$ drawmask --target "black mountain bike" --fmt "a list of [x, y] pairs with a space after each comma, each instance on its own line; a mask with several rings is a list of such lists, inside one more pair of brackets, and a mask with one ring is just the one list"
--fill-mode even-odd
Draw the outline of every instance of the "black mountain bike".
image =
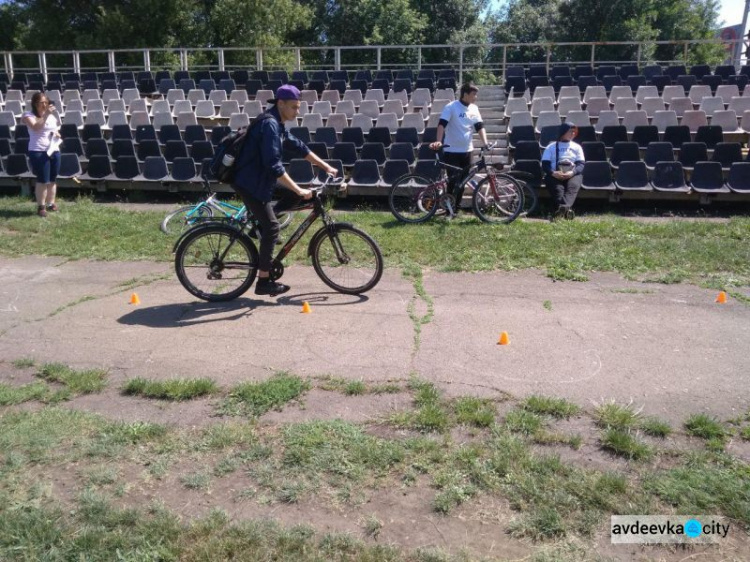
[[[182, 235], [174, 246], [176, 274], [183, 287], [194, 296], [207, 301], [227, 301], [238, 297], [247, 291], [255, 279], [258, 269], [259, 254], [250, 234], [258, 231], [257, 223], [252, 217], [247, 220], [232, 219], [202, 222]], [[323, 225], [311, 238], [308, 249], [314, 269], [323, 282], [336, 291], [348, 294], [361, 294], [375, 287], [381, 278], [384, 266], [381, 252], [377, 244], [369, 235], [348, 223], [337, 223], [325, 209], [322, 193], [334, 177], [329, 175], [323, 185], [313, 188], [313, 198], [302, 208], [312, 208], [311, 212], [292, 235], [273, 260], [270, 272], [271, 281], [280, 279], [284, 272], [283, 260], [290, 252], [316, 219], [321, 218]]]

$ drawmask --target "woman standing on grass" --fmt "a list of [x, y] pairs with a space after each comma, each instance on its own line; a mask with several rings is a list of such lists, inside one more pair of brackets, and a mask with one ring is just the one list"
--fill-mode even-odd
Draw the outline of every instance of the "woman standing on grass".
[[37, 214], [41, 217], [47, 217], [47, 211], [57, 211], [59, 207], [55, 204], [56, 188], [56, 180], [60, 167], [60, 152], [57, 146], [61, 121], [56, 109], [44, 93], [38, 92], [31, 97], [31, 110], [24, 113], [21, 120], [29, 128], [29, 150], [28, 155], [32, 170], [36, 177], [36, 186], [35, 193], [38, 206]]

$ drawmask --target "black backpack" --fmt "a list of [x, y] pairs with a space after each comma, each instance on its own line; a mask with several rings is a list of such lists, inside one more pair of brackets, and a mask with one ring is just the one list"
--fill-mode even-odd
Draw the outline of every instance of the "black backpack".
[[247, 140], [249, 132], [258, 125], [267, 119], [272, 118], [272, 115], [264, 112], [254, 118], [248, 127], [242, 127], [237, 130], [230, 133], [223, 138], [216, 147], [214, 154], [209, 166], [210, 171], [214, 178], [223, 183], [229, 184], [233, 183], [237, 173], [242, 168], [238, 166], [239, 157]]

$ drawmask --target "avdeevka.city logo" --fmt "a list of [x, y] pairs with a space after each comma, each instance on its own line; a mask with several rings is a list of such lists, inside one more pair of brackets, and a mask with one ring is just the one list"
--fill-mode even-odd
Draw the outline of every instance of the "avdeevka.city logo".
[[723, 517], [702, 515], [696, 516], [663, 516], [632, 515], [628, 516], [611, 516], [611, 542], [615, 544], [624, 544], [643, 543], [647, 544], [668, 543], [715, 543], [727, 537], [730, 529], [730, 524], [724, 522]]

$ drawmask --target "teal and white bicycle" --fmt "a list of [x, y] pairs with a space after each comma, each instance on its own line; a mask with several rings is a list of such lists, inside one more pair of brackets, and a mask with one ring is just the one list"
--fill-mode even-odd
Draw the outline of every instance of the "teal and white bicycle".
[[[224, 219], [238, 221], [242, 221], [247, 213], [245, 205], [237, 206], [217, 198], [217, 194], [211, 191], [209, 181], [204, 176], [204, 186], [208, 195], [206, 199], [194, 205], [183, 206], [167, 214], [159, 227], [164, 234], [182, 233], [191, 228], [208, 220]], [[287, 212], [277, 216], [282, 230], [292, 222], [293, 213]]]

